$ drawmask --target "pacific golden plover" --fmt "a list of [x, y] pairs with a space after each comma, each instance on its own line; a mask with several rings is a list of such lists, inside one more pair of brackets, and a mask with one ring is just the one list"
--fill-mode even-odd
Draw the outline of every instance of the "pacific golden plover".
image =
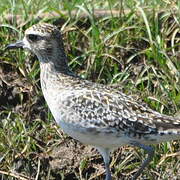
[[133, 179], [136, 179], [152, 159], [154, 152], [153, 148], [149, 145], [171, 140], [180, 139], [180, 119], [171, 116], [163, 115], [137, 102], [131, 97], [126, 95], [119, 91], [104, 85], [91, 82], [80, 78], [72, 72], [70, 70], [67, 63], [67, 57], [65, 53], [61, 34], [57, 27], [53, 25], [44, 23], [34, 25], [26, 30], [23, 40], [7, 46], [8, 49], [17, 48], [21, 48], [28, 49], [38, 57], [40, 64], [41, 74], [40, 72], [41, 87], [46, 101], [51, 111], [53, 116], [57, 123], [67, 134], [85, 144], [91, 145], [97, 148], [101, 154], [105, 163], [106, 173], [106, 180], [112, 180], [109, 164], [111, 151], [123, 145], [131, 145], [139, 147], [145, 150], [148, 155], [147, 159], [143, 162], [140, 168], [134, 175]]

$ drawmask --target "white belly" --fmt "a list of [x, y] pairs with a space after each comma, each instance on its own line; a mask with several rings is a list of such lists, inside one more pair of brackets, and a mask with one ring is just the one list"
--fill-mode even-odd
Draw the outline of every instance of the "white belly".
[[59, 124], [60, 126], [64, 131], [66, 133], [70, 136], [79, 141], [83, 143], [83, 144], [87, 144], [92, 145], [97, 147], [101, 147], [113, 149], [124, 145], [129, 144], [130, 140], [129, 137], [125, 136], [124, 136], [123, 132], [121, 137], [120, 134], [114, 133], [99, 132], [94, 128], [88, 128], [76, 127], [71, 124], [63, 123], [65, 122], [60, 122]]

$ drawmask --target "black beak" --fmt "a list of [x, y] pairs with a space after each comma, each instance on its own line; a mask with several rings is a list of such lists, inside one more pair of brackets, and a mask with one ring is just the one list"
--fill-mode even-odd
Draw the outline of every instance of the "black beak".
[[6, 50], [19, 48], [23, 48], [24, 44], [22, 40], [19, 41], [18, 41], [15, 43], [10, 44], [4, 49]]

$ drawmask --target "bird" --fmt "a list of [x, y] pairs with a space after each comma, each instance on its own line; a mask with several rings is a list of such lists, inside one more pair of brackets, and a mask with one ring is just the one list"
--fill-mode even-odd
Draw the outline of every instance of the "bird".
[[36, 55], [40, 65], [40, 79], [42, 91], [47, 104], [56, 122], [68, 135], [84, 144], [94, 146], [102, 156], [105, 167], [105, 180], [112, 180], [112, 177], [110, 167], [110, 153], [119, 147], [127, 145], [141, 148], [147, 153], [147, 157], [132, 178], [133, 180], [137, 179], [148, 165], [152, 159], [154, 154], [154, 149], [151, 145], [163, 142], [180, 139], [180, 118], [162, 114], [137, 101], [132, 97], [120, 91], [109, 86], [93, 82], [82, 78], [71, 71], [68, 65], [68, 58], [65, 51], [61, 33], [57, 26], [47, 23], [42, 22], [29, 27], [25, 32], [24, 38], [14, 43], [9, 44], [6, 48], [9, 49], [21, 48], [26, 49]]

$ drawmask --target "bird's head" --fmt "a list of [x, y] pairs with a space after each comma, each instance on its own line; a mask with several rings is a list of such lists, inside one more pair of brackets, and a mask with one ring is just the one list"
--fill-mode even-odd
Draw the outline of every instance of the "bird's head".
[[27, 49], [29, 50], [36, 55], [41, 62], [44, 62], [56, 55], [59, 50], [62, 52], [64, 51], [63, 43], [62, 41], [61, 34], [57, 27], [53, 25], [45, 23], [40, 23], [35, 25], [34, 25], [29, 28], [25, 31], [25, 34], [23, 39], [7, 46], [7, 49], [11, 49], [20, 48]]

